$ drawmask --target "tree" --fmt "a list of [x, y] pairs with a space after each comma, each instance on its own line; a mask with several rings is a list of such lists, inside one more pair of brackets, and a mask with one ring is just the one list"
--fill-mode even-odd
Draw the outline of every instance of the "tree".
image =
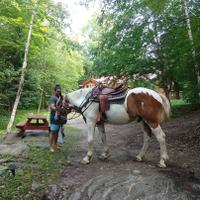
[[[196, 60], [196, 53], [194, 45], [194, 41], [192, 33], [190, 18], [188, 10], [188, 8], [186, 0], [183, 0], [184, 6], [185, 15], [186, 17], [187, 29], [189, 40], [191, 44], [191, 49], [192, 57], [194, 65], [195, 71], [196, 76], [197, 84], [200, 85], [200, 72], [198, 64]], [[200, 90], [199, 89], [198, 95], [199, 97], [197, 97], [199, 100], [200, 103]]]
[[[103, 0], [102, 13], [95, 18], [99, 22], [88, 28], [89, 33], [93, 34], [93, 37], [90, 36], [89, 47], [89, 58], [92, 63], [92, 67], [89, 73], [100, 75], [115, 75], [119, 76], [124, 75], [129, 76], [131, 80], [138, 74], [144, 74], [149, 72], [158, 74], [158, 80], [154, 84], [168, 88], [169, 92], [172, 88], [178, 92], [182, 90], [185, 98], [193, 103], [199, 103], [197, 95], [200, 90], [200, 86], [197, 82], [199, 75], [199, 56], [200, 46], [198, 40], [200, 36], [198, 29], [199, 25], [199, 3], [195, 0], [191, 0], [184, 6], [184, 1], [173, 0], [165, 1], [151, 0], [153, 1], [144, 0], [132, 1], [128, 0], [124, 1], [120, 0]], [[186, 16], [186, 9], [190, 12], [192, 16]], [[193, 44], [190, 42], [193, 40]]]
[[8, 124], [7, 127], [6, 133], [10, 133], [11, 131], [12, 125], [13, 125], [16, 113], [19, 102], [23, 89], [24, 82], [25, 76], [25, 72], [27, 65], [27, 60], [28, 54], [31, 38], [33, 27], [34, 19], [36, 14], [36, 10], [38, 5], [38, 2], [36, 1], [34, 6], [33, 13], [32, 12], [30, 23], [29, 30], [26, 43], [25, 48], [24, 58], [22, 68], [20, 80], [16, 97], [13, 107], [10, 119]]

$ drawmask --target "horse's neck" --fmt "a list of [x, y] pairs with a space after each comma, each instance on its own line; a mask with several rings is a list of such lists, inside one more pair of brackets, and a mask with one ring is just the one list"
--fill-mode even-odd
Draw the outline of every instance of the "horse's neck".
[[69, 100], [71, 104], [76, 106], [79, 107], [85, 99], [88, 93], [91, 92], [92, 88], [83, 88], [85, 89], [80, 89], [70, 93], [67, 95]]

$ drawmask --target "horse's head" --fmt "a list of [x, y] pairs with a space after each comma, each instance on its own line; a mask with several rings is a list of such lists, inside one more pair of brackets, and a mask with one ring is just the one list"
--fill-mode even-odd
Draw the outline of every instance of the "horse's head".
[[59, 115], [63, 116], [67, 116], [71, 111], [72, 108], [69, 106], [69, 102], [66, 97], [59, 97], [58, 101], [56, 103], [56, 111]]
[[83, 88], [85, 89], [80, 89], [69, 93], [63, 97], [64, 98], [58, 100], [57, 104], [59, 105], [61, 110], [64, 109], [68, 113], [72, 111], [74, 111], [80, 113], [81, 113], [81, 109], [87, 104], [90, 96], [91, 96], [92, 88]]

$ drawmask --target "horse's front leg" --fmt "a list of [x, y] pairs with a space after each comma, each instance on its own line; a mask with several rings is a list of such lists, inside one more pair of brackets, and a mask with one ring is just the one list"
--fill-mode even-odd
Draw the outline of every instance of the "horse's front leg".
[[95, 122], [87, 122], [88, 139], [88, 150], [87, 154], [83, 159], [81, 163], [84, 164], [89, 164], [92, 158], [93, 154], [93, 142], [94, 138], [95, 126]]
[[106, 139], [106, 136], [104, 124], [103, 123], [101, 124], [97, 124], [97, 127], [99, 132], [101, 136], [101, 138], [103, 145], [103, 151], [100, 158], [103, 159], [107, 159], [109, 155], [109, 150]]

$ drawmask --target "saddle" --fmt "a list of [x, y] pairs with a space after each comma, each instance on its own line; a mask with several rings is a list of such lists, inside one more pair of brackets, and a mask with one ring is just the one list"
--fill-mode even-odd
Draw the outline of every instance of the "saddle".
[[108, 101], [116, 101], [116, 100], [125, 98], [128, 88], [124, 88], [123, 85], [118, 86], [117, 88], [113, 89], [114, 88], [105, 87], [101, 89], [97, 87], [93, 90], [93, 96], [95, 100], [95, 101], [99, 101], [99, 98], [97, 97], [104, 95], [108, 98]]
[[104, 117], [105, 119], [105, 111], [109, 110], [110, 106], [110, 104], [121, 104], [123, 103], [127, 93], [128, 89], [129, 88], [124, 88], [123, 85], [120, 85], [120, 86], [114, 89], [113, 88], [105, 87], [101, 89], [99, 88], [98, 87], [93, 90], [93, 95], [94, 101], [99, 103], [99, 111], [101, 115], [104, 115], [103, 119]]

